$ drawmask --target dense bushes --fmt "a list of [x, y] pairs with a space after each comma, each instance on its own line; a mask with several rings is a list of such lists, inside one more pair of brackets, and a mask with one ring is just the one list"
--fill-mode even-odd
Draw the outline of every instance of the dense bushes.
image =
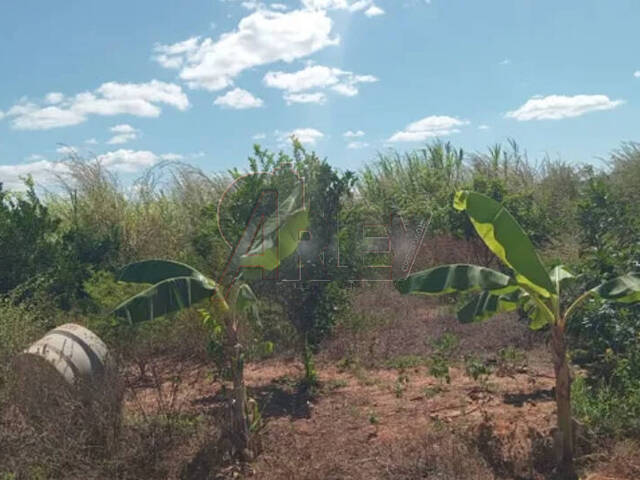
[[[595, 432], [610, 435], [640, 435], [640, 426], [637, 421], [640, 410], [640, 306], [606, 305], [593, 299], [586, 305], [571, 323], [570, 328], [574, 338], [574, 359], [588, 369], [589, 377], [577, 379], [574, 385], [576, 413]], [[604, 172], [592, 172], [582, 185], [576, 207], [580, 255], [577, 265], [583, 274], [582, 281], [588, 285], [593, 284], [596, 278], [609, 278], [627, 271], [637, 271], [640, 267], [640, 223], [638, 219], [637, 187], [640, 183], [640, 150], [636, 144], [626, 144], [612, 154], [610, 169]]]

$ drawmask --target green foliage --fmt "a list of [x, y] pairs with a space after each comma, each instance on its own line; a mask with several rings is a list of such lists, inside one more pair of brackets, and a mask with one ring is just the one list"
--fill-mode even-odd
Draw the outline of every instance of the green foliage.
[[133, 296], [145, 289], [149, 285], [143, 284], [128, 283], [116, 280], [115, 275], [108, 271], [100, 270], [93, 273], [83, 284], [83, 288], [89, 298], [93, 303], [97, 309], [97, 313], [105, 313], [128, 297]]
[[400, 370], [404, 370], [421, 366], [425, 365], [429, 362], [427, 359], [421, 356], [415, 355], [403, 355], [387, 360], [385, 364], [388, 368], [395, 368]]
[[431, 228], [437, 231], [451, 231], [451, 223], [450, 212], [446, 205], [450, 204], [453, 193], [464, 182], [463, 151], [448, 143], [436, 142], [423, 148], [402, 155], [398, 153], [381, 154], [374, 164], [365, 167], [362, 173], [359, 190], [366, 204], [379, 219], [392, 213], [402, 215], [409, 221], [421, 220], [427, 212], [432, 218]]
[[321, 293], [321, 297], [317, 301], [313, 313], [313, 320], [312, 327], [308, 333], [308, 337], [312, 348], [316, 349], [324, 338], [328, 337], [339, 320], [349, 314], [350, 310], [350, 298], [348, 290], [338, 281], [331, 281], [326, 285]]
[[451, 333], [445, 333], [440, 337], [432, 342], [432, 346], [435, 352], [448, 358], [451, 358], [454, 353], [456, 348], [458, 347], [459, 341], [458, 337]]
[[498, 350], [496, 361], [496, 371], [499, 376], [510, 376], [523, 371], [527, 364], [527, 358], [524, 352], [512, 346], [508, 346]]
[[199, 308], [198, 312], [200, 316], [208, 334], [207, 345], [207, 352], [208, 356], [213, 362], [216, 368], [215, 373], [225, 380], [232, 380], [232, 374], [227, 355], [227, 349], [225, 348], [226, 338], [225, 326], [221, 319], [217, 315], [213, 315], [209, 309], [203, 308]]
[[36, 195], [34, 185], [30, 180], [26, 180], [27, 191], [22, 193], [6, 192], [0, 186], [0, 242], [2, 249], [0, 256], [0, 294], [5, 294], [13, 290], [20, 300], [38, 295], [52, 298], [60, 308], [69, 309], [86, 297], [82, 289], [82, 284], [89, 276], [92, 268], [105, 266], [110, 262], [119, 245], [118, 233], [112, 232], [104, 237], [101, 233], [81, 228], [76, 224], [72, 224], [70, 228], [64, 229], [60, 220]]
[[[189, 307], [203, 300], [208, 299], [219, 293], [219, 288], [215, 282], [194, 269], [174, 262], [162, 261], [147, 261], [134, 264], [124, 269], [119, 278], [127, 282], [149, 284], [153, 284], [141, 292], [126, 300], [114, 308], [113, 312], [127, 322], [132, 323], [147, 321], [173, 313]], [[185, 271], [176, 276], [175, 265], [183, 266]], [[156, 264], [166, 266], [166, 270], [159, 271], [155, 268]], [[136, 269], [136, 274], [128, 275], [130, 269]], [[224, 302], [220, 297], [219, 303]], [[148, 270], [143, 270], [148, 266]]]
[[[227, 226], [239, 236], [251, 213], [245, 205], [255, 205], [258, 195], [265, 191], [276, 191], [281, 197], [295, 191], [299, 186], [300, 178], [305, 178], [304, 191], [313, 245], [324, 253], [312, 258], [302, 257], [302, 281], [277, 283], [271, 279], [264, 281], [252, 281], [252, 286], [261, 296], [281, 304], [290, 322], [297, 330], [304, 359], [307, 354], [303, 338], [314, 350], [331, 331], [337, 319], [348, 306], [348, 297], [344, 289], [352, 268], [337, 268], [336, 237], [341, 234], [338, 230], [338, 220], [343, 213], [342, 204], [349, 197], [355, 178], [351, 172], [340, 173], [330, 166], [328, 162], [305, 150], [299, 142], [294, 141], [292, 156], [282, 152], [275, 154], [256, 146], [253, 155], [249, 160], [250, 175], [237, 184], [229, 199], [229, 203], [221, 219], [223, 226]], [[298, 252], [282, 262], [279, 275], [289, 274], [297, 278]], [[242, 177], [243, 173], [236, 170], [231, 173], [234, 178]], [[330, 281], [310, 282], [309, 279]], [[302, 229], [307, 227], [298, 227], [296, 233]], [[345, 258], [351, 258], [341, 251]], [[257, 262], [263, 259], [255, 257]]]
[[454, 205], [456, 209], [467, 213], [478, 234], [490, 250], [508, 267], [512, 269], [519, 284], [529, 287], [543, 296], [548, 297], [553, 290], [549, 275], [534, 249], [531, 241], [522, 228], [515, 219], [504, 206], [489, 197], [473, 192], [461, 191], [456, 194]]
[[568, 184], [564, 177], [575, 178], [572, 171], [563, 170], [557, 163], [546, 162], [544, 170], [537, 171], [512, 139], [506, 145], [494, 145], [484, 153], [468, 154], [449, 143], [435, 142], [422, 148], [401, 155], [395, 152], [380, 154], [376, 162], [364, 168], [359, 185], [359, 191], [369, 212], [381, 218], [392, 213], [401, 215], [410, 222], [422, 220], [426, 214], [431, 216], [430, 231], [436, 234], [449, 233], [471, 240], [474, 235], [473, 227], [465, 216], [453, 211], [447, 207], [452, 202], [454, 193], [460, 189], [469, 189], [487, 196], [505, 205], [537, 247], [548, 243], [554, 222], [555, 212], [551, 209], [545, 209], [545, 205], [556, 207], [555, 197], [545, 197], [538, 185], [542, 183], [557, 184], [560, 176], [564, 185]]
[[[570, 319], [569, 330], [575, 345], [573, 357], [587, 369], [589, 377], [576, 379], [573, 386], [574, 407], [581, 420], [597, 433], [604, 435], [623, 436], [640, 434], [637, 418], [640, 405], [640, 369], [638, 340], [640, 336], [640, 305], [611, 303], [593, 297]], [[610, 172], [590, 173], [580, 194], [577, 211], [581, 249], [580, 268], [584, 272], [582, 283], [588, 287], [596, 286], [601, 278], [614, 280], [606, 287], [616, 287], [616, 277], [630, 270], [638, 273], [640, 265], [640, 231], [637, 186], [640, 181], [640, 157], [637, 144], [625, 144], [613, 153]], [[638, 281], [637, 276], [628, 278], [627, 285], [617, 285], [618, 294]], [[613, 290], [604, 292], [607, 297]]]
[[595, 435], [620, 437], [640, 435], [640, 348], [636, 347], [633, 351], [623, 355], [618, 355], [609, 350], [604, 353], [601, 364], [606, 366], [605, 371], [592, 378], [578, 377], [572, 384], [573, 404], [577, 416]]
[[413, 274], [404, 279], [397, 280], [395, 286], [401, 294], [415, 293], [413, 294], [439, 295], [460, 292], [488, 291], [498, 293], [506, 293], [517, 288], [515, 281], [509, 276], [488, 268], [471, 265], [456, 264], [436, 267]]
[[295, 328], [288, 319], [280, 304], [263, 298], [259, 301], [260, 317], [260, 322], [253, 321], [247, 322], [246, 343], [246, 355], [249, 360], [259, 360], [277, 354], [294, 351], [298, 345], [298, 341]]
[[[79, 311], [90, 316], [86, 322], [112, 345], [125, 346], [128, 353], [154, 351], [175, 337], [178, 344], [183, 331], [204, 322], [208, 332], [199, 339], [208, 344], [213, 358], [224, 354], [223, 323], [216, 315], [172, 314], [153, 322], [128, 327], [98, 315], [156, 283], [132, 285], [117, 282], [111, 273], [120, 265], [146, 258], [173, 258], [206, 272], [221, 272], [229, 250], [218, 231], [218, 219], [231, 244], [240, 237], [260, 191], [277, 189], [285, 198], [297, 185], [296, 171], [306, 179], [310, 226], [318, 242], [333, 247], [339, 238], [343, 268], [334, 268], [337, 259], [330, 253], [325, 259], [328, 269], [313, 259], [306, 265], [308, 277], [325, 275], [331, 281], [315, 284], [299, 282], [284, 284], [252, 282], [253, 289], [260, 293], [261, 322], [251, 310], [258, 304], [252, 299], [242, 333], [247, 361], [300, 347], [305, 336], [309, 342], [303, 349], [307, 370], [313, 371], [311, 355], [338, 324], [350, 332], [366, 333], [377, 320], [350, 311], [347, 279], [357, 277], [363, 236], [354, 226], [400, 213], [408, 223], [433, 216], [429, 232], [457, 235], [479, 246], [478, 233], [494, 252], [472, 261], [494, 270], [459, 265], [433, 269], [397, 283], [403, 292], [445, 293], [451, 290], [475, 292], [459, 312], [461, 321], [478, 321], [515, 308], [530, 318], [532, 328], [546, 328], [557, 308], [564, 313], [579, 293], [593, 290], [567, 320], [574, 349], [571, 356], [588, 369], [590, 377], [574, 388], [590, 398], [576, 401], [595, 411], [597, 398], [607, 407], [589, 415], [601, 424], [623, 418], [615, 403], [634, 405], [636, 340], [640, 334], [640, 305], [605, 303], [599, 296], [617, 300], [637, 300], [640, 263], [640, 146], [626, 143], [612, 153], [609, 167], [601, 171], [546, 159], [533, 165], [514, 142], [469, 154], [447, 143], [436, 142], [406, 154], [385, 153], [363, 170], [356, 185], [353, 173], [339, 171], [295, 142], [292, 153], [273, 153], [256, 146], [247, 172], [236, 170], [212, 177], [184, 164], [164, 163], [148, 171], [130, 191], [102, 166], [75, 158], [69, 162], [70, 178], [62, 187], [62, 193], [39, 196], [30, 180], [24, 193], [0, 190], [0, 294], [14, 294], [0, 308], [0, 349], [5, 360], [62, 318], [58, 309]], [[498, 353], [498, 370], [517, 371], [523, 361], [509, 349]], [[218, 201], [232, 178], [261, 171], [269, 175], [252, 175], [229, 191], [227, 202], [217, 218]], [[437, 350], [430, 364], [444, 380], [448, 371], [448, 356]], [[558, 281], [567, 271], [546, 269], [569, 259], [572, 271], [583, 273], [570, 282]], [[190, 305], [185, 284], [168, 288], [177, 304]], [[388, 365], [405, 370], [424, 360], [399, 356]], [[469, 215], [449, 208], [458, 189], [478, 192], [457, 199]], [[485, 375], [473, 359], [469, 359], [469, 374]], [[545, 263], [536, 260], [533, 245], [542, 251]], [[139, 302], [148, 305], [155, 288]], [[546, 308], [537, 303], [532, 294], [542, 297]], [[516, 283], [527, 288], [509, 291]], [[298, 258], [293, 253], [287, 266]], [[149, 318], [148, 308], [140, 315]]]
[[448, 384], [451, 382], [450, 373], [450, 367], [451, 359], [460, 340], [453, 334], [449, 333], [445, 333], [440, 338], [436, 339], [432, 342], [433, 352], [429, 358], [429, 373], [439, 380], [444, 381]]
[[465, 366], [465, 373], [475, 381], [477, 381], [484, 385], [486, 382], [491, 372], [491, 370], [487, 364], [482, 360], [474, 356], [470, 355], [466, 355], [464, 360]]
[[436, 378], [441, 381], [445, 380], [448, 385], [451, 381], [449, 367], [450, 367], [450, 363], [448, 359], [438, 354], [435, 354], [430, 357], [429, 373]]
[[305, 337], [303, 353], [303, 362], [305, 375], [304, 376], [304, 384], [308, 387], [312, 388], [318, 385], [318, 381], [317, 372], [315, 368], [315, 364], [311, 347], [309, 343]]
[[518, 308], [522, 294], [521, 290], [517, 290], [502, 295], [493, 293], [486, 291], [472, 297], [470, 301], [459, 310], [457, 314], [458, 320], [463, 323], [479, 322], [491, 317], [497, 313], [512, 311]]
[[24, 194], [13, 193], [0, 189], [0, 243], [2, 247], [0, 257], [0, 293], [6, 293], [23, 283], [54, 268], [60, 253], [59, 243], [56, 237], [59, 220], [52, 216], [47, 207], [41, 203], [35, 192], [33, 182], [29, 180], [26, 185], [28, 189]]
[[410, 384], [410, 379], [406, 372], [402, 369], [400, 369], [397, 377], [394, 383], [393, 388], [394, 395], [398, 398], [402, 398], [405, 392], [408, 388], [409, 382]]

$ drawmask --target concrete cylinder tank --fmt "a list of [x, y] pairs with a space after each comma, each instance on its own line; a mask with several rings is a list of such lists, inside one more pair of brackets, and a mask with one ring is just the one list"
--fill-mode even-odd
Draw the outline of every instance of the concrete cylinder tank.
[[63, 415], [63, 411], [67, 412], [90, 409], [96, 409], [104, 411], [118, 411], [122, 391], [113, 363], [106, 346], [100, 338], [88, 329], [78, 324], [68, 323], [51, 330], [22, 353], [16, 360], [17, 378], [16, 392], [21, 409], [30, 417], [41, 420]]
[[46, 361], [55, 368], [59, 375], [70, 385], [76, 385], [81, 381], [94, 381], [103, 376], [110, 365], [108, 349], [102, 340], [96, 335], [85, 327], [71, 323], [60, 326], [49, 332], [25, 351], [23, 355], [30, 355]]

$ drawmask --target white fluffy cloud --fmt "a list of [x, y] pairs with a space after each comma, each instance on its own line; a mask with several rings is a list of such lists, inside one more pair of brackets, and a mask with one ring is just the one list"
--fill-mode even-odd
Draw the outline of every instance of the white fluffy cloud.
[[362, 149], [368, 147], [369, 145], [368, 143], [359, 141], [354, 141], [349, 143], [348, 142], [347, 148], [350, 149]]
[[317, 10], [346, 10], [353, 12], [364, 10], [372, 4], [372, 0], [302, 0], [303, 5], [308, 9]]
[[137, 151], [126, 149], [120, 149], [118, 150], [109, 152], [97, 156], [96, 160], [101, 163], [105, 167], [117, 172], [132, 173], [139, 171], [152, 166], [159, 161], [160, 157], [151, 151]]
[[636, 78], [640, 78], [640, 70], [636, 70], [638, 71], [635, 71], [633, 75], [635, 79]]
[[136, 139], [138, 135], [139, 131], [130, 125], [126, 124], [120, 124], [110, 128], [110, 131], [115, 134], [107, 143], [110, 144], [123, 144]]
[[323, 138], [324, 134], [318, 130], [313, 128], [299, 128], [294, 130], [280, 134], [280, 140], [286, 142], [292, 137], [296, 137], [301, 144], [315, 145], [317, 141]]
[[43, 130], [76, 125], [86, 121], [86, 116], [80, 113], [70, 109], [66, 109], [55, 106], [42, 107], [32, 102], [25, 102], [13, 106], [7, 111], [6, 116], [12, 118], [11, 124], [14, 129], [21, 130]]
[[12, 165], [0, 165], [0, 181], [5, 189], [10, 190], [24, 190], [25, 186], [22, 178], [26, 177], [30, 175], [37, 184], [50, 184], [56, 180], [56, 175], [64, 175], [68, 170], [65, 164], [61, 162], [53, 162], [42, 159], [38, 156], [37, 157], [31, 157], [35, 160], [28, 163]]
[[[167, 154], [162, 154], [158, 157], [162, 160], [171, 161], [175, 161], [184, 160], [186, 155], [174, 153], [165, 153]], [[199, 158], [199, 154], [191, 154], [190, 157], [195, 158]], [[198, 155], [198, 157], [197, 157], [193, 155]]]
[[261, 132], [260, 133], [256, 133], [252, 138], [255, 140], [259, 140], [266, 139], [267, 135], [265, 133]]
[[624, 103], [624, 100], [611, 100], [607, 95], [577, 95], [573, 96], [555, 95], [550, 95], [545, 97], [539, 96], [533, 97], [516, 110], [507, 112], [505, 116], [511, 118], [521, 121], [570, 118], [579, 116], [593, 111], [608, 110], [615, 108]]
[[121, 114], [126, 114], [144, 117], [158, 117], [161, 112], [160, 104], [170, 105], [180, 110], [186, 110], [189, 106], [189, 100], [179, 85], [154, 80], [142, 84], [109, 82], [102, 85], [93, 92], [83, 92], [68, 98], [57, 92], [52, 92], [45, 97], [45, 102], [51, 105], [45, 106], [26, 100], [15, 105], [7, 111], [6, 116], [10, 118], [12, 127], [19, 130], [43, 130], [75, 125], [85, 122], [89, 115], [111, 116]]
[[234, 78], [242, 72], [250, 68], [279, 61], [291, 62], [321, 50], [325, 47], [339, 43], [339, 36], [331, 37], [333, 23], [324, 10], [296, 10], [284, 12], [259, 9], [240, 20], [236, 30], [223, 34], [215, 41], [210, 38], [201, 39], [196, 37], [171, 45], [155, 45], [156, 61], [165, 67], [181, 69], [179, 75], [191, 88], [203, 88], [211, 91], [220, 90], [232, 85]]
[[325, 94], [321, 92], [315, 92], [311, 93], [285, 93], [284, 98], [287, 104], [300, 103], [307, 103], [324, 104], [327, 98]]
[[241, 5], [245, 8], [249, 10], [253, 10], [257, 9], [262, 6], [261, 3], [255, 0], [248, 0], [242, 2]]
[[454, 117], [446, 116], [429, 116], [408, 125], [404, 130], [394, 133], [389, 139], [390, 142], [412, 142], [423, 141], [435, 137], [446, 136], [460, 131], [459, 127], [469, 124], [468, 120], [462, 120]]
[[361, 137], [365, 135], [365, 132], [361, 130], [354, 131], [350, 130], [348, 130], [342, 135], [346, 138], [354, 138]]
[[46, 103], [54, 105], [59, 103], [64, 99], [64, 95], [62, 93], [58, 92], [51, 92], [46, 95], [45, 99]]
[[339, 94], [346, 96], [353, 96], [358, 94], [358, 84], [363, 83], [370, 83], [378, 81], [376, 77], [369, 75], [359, 75], [336, 68], [319, 65], [309, 65], [303, 69], [293, 72], [271, 71], [265, 74], [263, 81], [267, 86], [285, 91], [284, 97], [287, 103], [323, 103], [326, 99], [326, 95], [321, 92], [314, 92], [303, 95], [300, 93], [320, 89], [330, 89]]
[[172, 45], [165, 45], [157, 44], [154, 49], [157, 54], [152, 58], [155, 60], [163, 67], [176, 69], [181, 67], [183, 62], [183, 57], [194, 53], [199, 48], [200, 37], [192, 37], [181, 42], [176, 43]]
[[215, 99], [214, 104], [220, 106], [235, 109], [242, 109], [257, 108], [263, 106], [264, 103], [262, 99], [256, 97], [249, 92], [240, 88], [235, 88], [220, 96]]
[[383, 15], [385, 14], [385, 11], [381, 8], [375, 5], [370, 6], [365, 12], [366, 17], [373, 17]]
[[289, 73], [278, 71], [273, 71], [267, 72], [263, 79], [263, 81], [267, 86], [284, 90], [291, 92], [298, 92], [315, 88], [323, 88], [337, 84], [340, 80], [340, 76], [346, 73], [339, 69], [318, 65], [311, 65], [303, 69], [295, 72]]
[[66, 145], [60, 145], [56, 150], [56, 152], [62, 155], [66, 156], [73, 155], [77, 153], [77, 149], [75, 147]]

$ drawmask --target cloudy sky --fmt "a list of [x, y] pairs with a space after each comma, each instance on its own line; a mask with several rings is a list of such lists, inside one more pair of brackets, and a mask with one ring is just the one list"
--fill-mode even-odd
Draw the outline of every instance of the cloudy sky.
[[275, 3], [235, 0], [148, 1], [130, 0], [52, 2], [23, 0], [3, 9], [0, 19], [0, 181], [14, 188], [21, 175], [30, 174], [44, 184], [65, 167], [58, 163], [72, 147], [80, 154], [94, 156], [127, 178], [164, 159], [183, 159], [212, 172], [243, 165], [254, 141], [278, 150], [292, 133], [340, 168], [357, 168], [386, 148], [411, 149], [435, 138], [449, 140], [472, 151], [513, 136], [534, 158], [546, 154], [575, 162], [593, 162], [625, 140], [640, 140], [640, 58], [637, 32], [640, 4], [637, 0], [333, 0], [283, 0]]

